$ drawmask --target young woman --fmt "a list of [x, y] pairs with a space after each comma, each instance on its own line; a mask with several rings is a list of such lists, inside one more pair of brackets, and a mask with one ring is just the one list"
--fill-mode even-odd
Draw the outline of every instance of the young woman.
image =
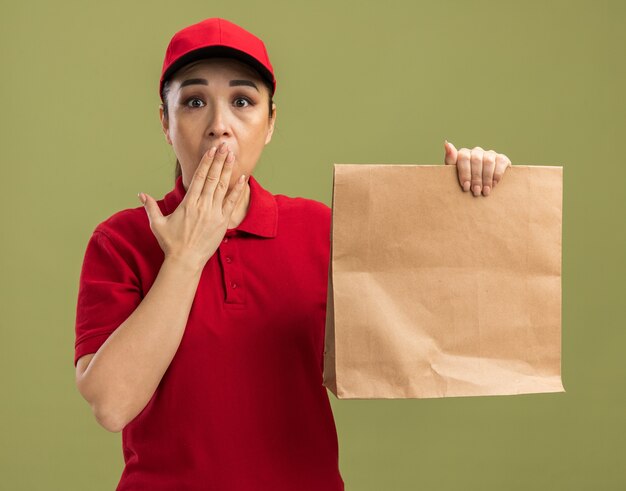
[[[75, 356], [77, 386], [103, 427], [122, 434], [125, 466], [117, 490], [267, 490], [332, 491], [345, 489], [339, 469], [336, 429], [326, 389], [322, 384], [326, 295], [330, 240], [331, 208], [315, 200], [270, 193], [252, 175], [265, 145], [271, 141], [277, 109], [272, 99], [277, 83], [262, 40], [225, 19], [210, 18], [177, 32], [168, 45], [159, 87], [161, 124], [166, 138], [177, 156], [175, 187], [158, 201], [140, 192], [143, 207], [119, 211], [96, 226], [88, 243], [81, 273], [77, 308]], [[445, 164], [457, 165], [461, 188], [486, 195], [511, 163], [506, 156], [478, 148], [457, 150], [447, 143]]]

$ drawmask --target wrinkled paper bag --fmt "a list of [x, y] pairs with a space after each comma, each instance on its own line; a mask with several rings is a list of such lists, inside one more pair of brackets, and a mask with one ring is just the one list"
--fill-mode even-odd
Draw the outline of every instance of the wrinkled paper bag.
[[323, 382], [338, 398], [424, 398], [564, 392], [561, 377], [561, 254], [562, 222], [562, 166], [513, 166], [507, 169], [502, 181], [485, 197], [461, 191], [455, 166], [423, 165], [334, 164], [331, 246], [324, 359]]

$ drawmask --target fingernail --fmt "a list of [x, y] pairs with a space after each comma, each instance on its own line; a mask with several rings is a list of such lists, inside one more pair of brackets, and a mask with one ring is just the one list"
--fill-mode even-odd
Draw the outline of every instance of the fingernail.
[[479, 195], [481, 190], [479, 185], [475, 185], [473, 188], [474, 195], [477, 196]]
[[490, 191], [490, 187], [488, 186], [484, 186], [483, 191], [484, 195], [487, 196], [489, 195]]
[[145, 200], [146, 202], [145, 196], [144, 194], [140, 192], [139, 194], [138, 192], [138, 196], [141, 202], [145, 205]]
[[470, 187], [470, 181], [465, 181], [463, 184], [463, 190], [465, 191], [469, 191]]

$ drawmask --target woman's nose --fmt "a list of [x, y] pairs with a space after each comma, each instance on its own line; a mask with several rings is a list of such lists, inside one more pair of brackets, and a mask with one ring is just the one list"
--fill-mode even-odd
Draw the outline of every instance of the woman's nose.
[[228, 108], [223, 107], [223, 104], [217, 103], [209, 114], [210, 114], [208, 123], [209, 129], [212, 133], [217, 134], [221, 134], [228, 129], [230, 113]]

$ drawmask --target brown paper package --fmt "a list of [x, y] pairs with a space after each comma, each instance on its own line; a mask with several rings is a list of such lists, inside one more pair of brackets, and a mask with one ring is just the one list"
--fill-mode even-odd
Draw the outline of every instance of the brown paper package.
[[324, 355], [323, 384], [340, 399], [409, 398], [429, 398], [564, 392], [561, 377], [561, 300], [562, 166], [513, 165], [487, 197], [461, 191], [455, 166], [387, 164], [334, 164], [330, 261]]

